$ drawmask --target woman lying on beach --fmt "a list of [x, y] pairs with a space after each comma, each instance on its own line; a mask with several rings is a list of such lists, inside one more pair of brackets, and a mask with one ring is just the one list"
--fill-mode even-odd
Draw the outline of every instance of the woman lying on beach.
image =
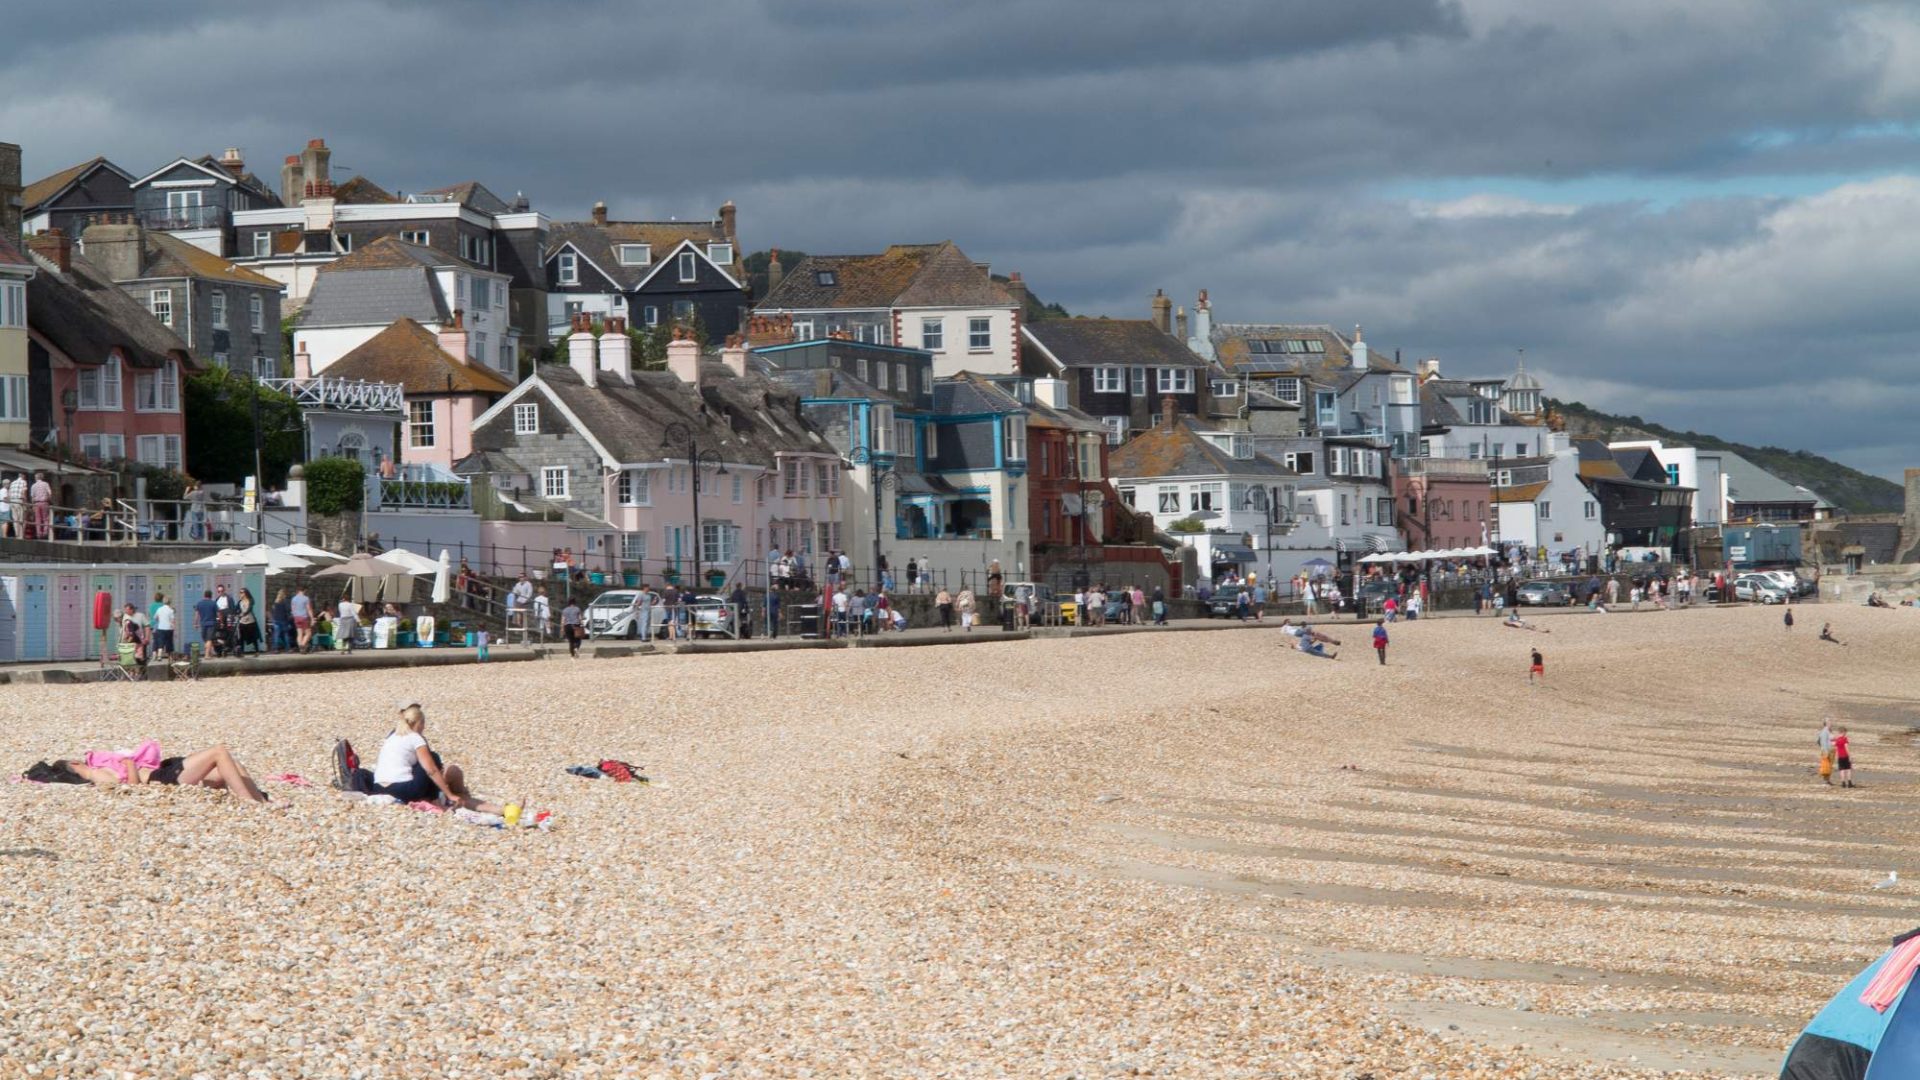
[[1338, 641], [1328, 635], [1318, 633], [1308, 626], [1294, 626], [1289, 619], [1283, 619], [1281, 626], [1282, 631], [1294, 640], [1296, 649], [1305, 654], [1337, 660], [1337, 654], [1327, 650], [1326, 645], [1330, 643], [1338, 645]]
[[[162, 757], [160, 743], [149, 740], [133, 751], [90, 751], [80, 760], [57, 760], [48, 767], [54, 771], [62, 770], [81, 781], [105, 787], [148, 783], [169, 786], [199, 786], [228, 791], [247, 802], [264, 804], [270, 801], [223, 744], [184, 756]], [[27, 778], [40, 779], [31, 768]]]
[[1518, 608], [1510, 609], [1504, 623], [1507, 627], [1547, 633], [1552, 632], [1545, 628], [1537, 627], [1521, 618]]
[[384, 740], [371, 774], [350, 764], [355, 760], [351, 746], [343, 741], [336, 747], [336, 785], [351, 790], [388, 795], [404, 803], [442, 801], [450, 807], [462, 807], [483, 813], [501, 813], [500, 805], [477, 798], [467, 789], [463, 770], [457, 765], [443, 765], [441, 755], [431, 749], [424, 734], [426, 718], [420, 703], [409, 701], [400, 708], [400, 724]]

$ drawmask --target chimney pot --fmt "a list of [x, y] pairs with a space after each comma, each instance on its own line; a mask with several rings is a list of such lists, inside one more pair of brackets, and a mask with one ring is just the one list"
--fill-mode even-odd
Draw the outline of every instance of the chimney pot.
[[1170, 316], [1171, 302], [1164, 294], [1164, 290], [1157, 289], [1151, 300], [1151, 317], [1155, 326], [1163, 333], [1171, 333]]
[[313, 378], [313, 369], [311, 355], [304, 341], [298, 347], [294, 357], [295, 377], [300, 380], [309, 380]]
[[676, 326], [674, 339], [667, 346], [667, 365], [670, 371], [683, 382], [697, 388], [701, 385], [700, 360], [700, 345], [686, 336], [684, 328]]
[[607, 224], [608, 218], [608, 211], [605, 201], [596, 201], [592, 208], [591, 215], [593, 223], [597, 226], [603, 226]]
[[51, 228], [29, 239], [28, 246], [31, 251], [52, 262], [60, 273], [69, 273], [71, 266], [72, 240], [60, 228]]
[[1171, 431], [1176, 423], [1178, 412], [1178, 403], [1175, 397], [1171, 395], [1167, 395], [1162, 398], [1161, 404], [1162, 418], [1162, 427], [1166, 430]]
[[598, 387], [598, 342], [592, 333], [590, 316], [582, 313], [577, 315], [573, 330], [567, 340], [569, 365], [588, 387]]

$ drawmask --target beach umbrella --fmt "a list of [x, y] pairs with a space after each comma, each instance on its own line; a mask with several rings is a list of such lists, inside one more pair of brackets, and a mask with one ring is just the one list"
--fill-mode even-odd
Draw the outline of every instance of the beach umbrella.
[[334, 563], [345, 562], [347, 557], [304, 543], [293, 543], [274, 549], [280, 553], [316, 562], [330, 562]]
[[1894, 939], [1895, 946], [1854, 977], [1807, 1025], [1788, 1053], [1780, 1075], [1788, 1080], [1899, 1080], [1920, 1075], [1920, 1002], [1907, 1002], [1916, 963], [1920, 963], [1920, 930]]
[[[358, 602], [365, 603], [377, 597], [384, 586], [388, 589], [390, 599], [410, 599], [412, 574], [407, 568], [361, 553], [337, 565], [327, 567], [313, 574], [315, 578], [348, 578], [350, 595]], [[405, 596], [392, 595], [404, 590]]]
[[447, 604], [450, 599], [450, 551], [443, 548], [438, 561], [432, 588], [432, 601], [436, 604]]
[[1314, 577], [1322, 576], [1333, 568], [1332, 563], [1322, 558], [1314, 558], [1301, 564], [1301, 568]]
[[238, 550], [238, 555], [249, 560], [249, 564], [265, 567], [269, 573], [278, 573], [309, 568], [315, 564], [307, 559], [278, 551], [264, 544], [258, 544]]
[[433, 574], [439, 570], [441, 563], [402, 548], [395, 548], [384, 552], [378, 556], [381, 560], [407, 568], [410, 573], [418, 575]]

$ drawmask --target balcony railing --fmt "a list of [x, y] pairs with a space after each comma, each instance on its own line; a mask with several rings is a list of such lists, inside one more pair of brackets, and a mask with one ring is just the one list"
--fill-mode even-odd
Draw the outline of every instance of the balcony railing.
[[260, 380], [263, 386], [288, 394], [302, 407], [354, 412], [398, 413], [403, 409], [404, 389], [401, 384], [332, 378], [322, 375], [306, 380], [274, 378]]
[[404, 474], [391, 478], [372, 476], [368, 478], [369, 509], [385, 510], [428, 509], [433, 510], [471, 510], [473, 505], [471, 486], [465, 479], [435, 470], [406, 465]]
[[140, 223], [151, 229], [162, 231], [220, 228], [225, 225], [225, 209], [217, 205], [202, 205], [198, 206], [173, 206], [139, 210]]
[[1400, 464], [1406, 476], [1414, 477], [1428, 477], [1485, 481], [1488, 477], [1488, 462], [1484, 459], [1429, 457], [1406, 458]]

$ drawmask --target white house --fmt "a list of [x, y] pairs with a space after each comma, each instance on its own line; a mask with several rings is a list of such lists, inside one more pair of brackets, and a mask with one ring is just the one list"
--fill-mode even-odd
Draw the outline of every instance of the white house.
[[509, 383], [517, 381], [518, 334], [509, 317], [509, 280], [506, 274], [482, 271], [433, 249], [385, 236], [321, 269], [300, 315], [294, 333], [295, 355], [305, 354], [314, 375], [402, 319], [409, 319], [435, 334], [454, 327], [453, 312], [464, 312], [460, 328], [465, 330], [468, 361], [505, 377]]

